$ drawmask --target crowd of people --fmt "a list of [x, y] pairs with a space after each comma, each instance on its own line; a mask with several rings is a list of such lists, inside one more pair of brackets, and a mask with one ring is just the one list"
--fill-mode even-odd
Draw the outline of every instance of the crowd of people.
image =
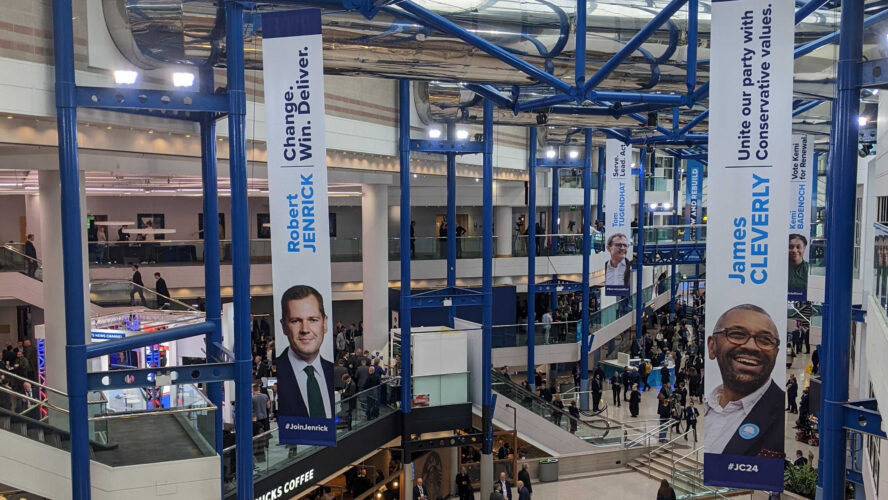
[[38, 396], [34, 382], [38, 382], [38, 363], [37, 348], [29, 338], [19, 342], [14, 346], [8, 341], [0, 357], [0, 366], [4, 371], [12, 373], [16, 377], [0, 374], [0, 408], [13, 411], [20, 414], [36, 407], [27, 400], [23, 398], [15, 396], [12, 392], [31, 398]]

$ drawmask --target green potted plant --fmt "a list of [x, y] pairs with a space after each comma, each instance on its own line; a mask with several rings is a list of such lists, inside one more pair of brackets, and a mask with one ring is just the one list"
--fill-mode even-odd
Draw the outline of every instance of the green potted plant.
[[800, 466], [790, 465], [785, 469], [784, 476], [784, 487], [786, 491], [794, 493], [805, 498], [814, 499], [816, 490], [818, 474], [816, 470], [806, 464]]

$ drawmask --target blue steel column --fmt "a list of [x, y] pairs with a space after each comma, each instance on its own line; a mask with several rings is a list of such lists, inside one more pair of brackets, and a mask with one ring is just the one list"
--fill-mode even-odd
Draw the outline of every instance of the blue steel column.
[[535, 379], [534, 375], [535, 367], [535, 289], [536, 247], [536, 191], [537, 128], [530, 126], [528, 176], [528, 211], [527, 222], [528, 226], [527, 251], [528, 266], [527, 303], [528, 316], [527, 321], [527, 382], [531, 388], [535, 390]]
[[66, 347], [66, 371], [68, 395], [70, 436], [72, 496], [74, 500], [89, 499], [91, 495], [88, 417], [87, 404], [87, 362], [85, 340], [84, 288], [80, 194], [78, 163], [77, 125], [72, 15], [72, 2], [68, 0], [52, 0], [55, 77], [55, 97], [57, 112], [58, 146], [61, 193], [61, 221], [64, 262], [63, 267], [65, 301]]
[[[447, 269], [446, 273], [447, 287], [456, 287], [456, 250], [457, 246], [456, 231], [456, 154], [449, 151], [446, 155], [446, 184], [447, 188], [446, 199], [446, 222], [447, 226], [446, 249], [446, 261]], [[447, 128], [447, 141], [451, 144], [456, 143], [456, 124], [448, 121]], [[451, 305], [448, 312], [448, 326], [453, 327], [456, 309], [456, 305]]]
[[826, 253], [826, 274], [824, 312], [824, 331], [822, 347], [822, 374], [823, 388], [820, 421], [822, 498], [843, 498], [845, 487], [845, 433], [843, 429], [843, 404], [847, 402], [849, 394], [847, 376], [849, 369], [851, 312], [851, 294], [847, 292], [852, 289], [854, 225], [849, 223], [855, 216], [858, 133], [856, 117], [859, 111], [859, 98], [860, 94], [858, 65], [862, 56], [863, 0], [843, 0], [841, 7], [841, 19], [839, 56], [832, 133], [834, 147], [830, 151], [830, 167], [827, 171], [827, 188], [826, 241], [830, 243]]
[[482, 209], [483, 213], [482, 232], [482, 289], [484, 304], [482, 314], [482, 421], [484, 436], [482, 453], [487, 454], [492, 453], [493, 440], [492, 411], [491, 403], [492, 397], [492, 313], [493, 303], [492, 280], [493, 238], [493, 197], [492, 193], [493, 181], [492, 153], [493, 147], [493, 103], [488, 99], [484, 99], [483, 128], [484, 147], [482, 159]]
[[589, 385], [588, 375], [589, 355], [589, 337], [590, 333], [589, 314], [590, 288], [590, 259], [592, 254], [590, 229], [591, 219], [591, 184], [592, 144], [592, 130], [587, 128], [585, 132], [585, 140], [583, 178], [583, 207], [582, 230], [582, 297], [581, 318], [580, 385], [580, 410], [589, 410], [589, 399], [588, 395]]
[[[411, 413], [411, 339], [410, 335], [411, 325], [411, 306], [410, 302], [411, 288], [411, 267], [410, 252], [403, 246], [410, 238], [410, 109], [410, 81], [401, 79], [399, 83], [399, 142], [400, 164], [400, 237], [402, 247], [400, 264], [401, 276], [401, 288], [399, 321], [401, 329], [401, 344], [400, 348], [401, 360], [401, 413]], [[410, 454], [404, 454], [404, 464], [412, 462]]]
[[[217, 156], [216, 151], [216, 126], [214, 117], [205, 116], [200, 123], [203, 192], [204, 242], [205, 309], [207, 320], [214, 323], [214, 330], [205, 336], [205, 347], [208, 354], [214, 351], [213, 344], [222, 342], [222, 333], [220, 283], [220, 256], [218, 224], [214, 223], [218, 218]], [[207, 384], [207, 397], [218, 409], [215, 413], [215, 442], [216, 452], [221, 454], [223, 449], [222, 432], [222, 413], [223, 391], [221, 382]], [[212, 92], [212, 80], [204, 87], [205, 74], [212, 79], [212, 70], [202, 73], [201, 81], [204, 92]], [[207, 359], [208, 363], [213, 361]]]
[[598, 147], [598, 173], [597, 171], [598, 178], [597, 201], [597, 219], [599, 220], [604, 221], [604, 188], [606, 175], [605, 156], [605, 147]]
[[[250, 263], [249, 258], [249, 217], [248, 212], [245, 123], [246, 113], [243, 36], [243, 6], [234, 0], [229, 0], [225, 2], [226, 12], [227, 81], [229, 101], [228, 127], [229, 131], [229, 161], [231, 196], [233, 290], [234, 314], [235, 398], [237, 485], [238, 498], [253, 498], [253, 479], [251, 383]], [[215, 225], [216, 220], [205, 220], [205, 227]]]
[[[551, 233], [553, 236], [549, 238], [551, 246], [547, 255], [558, 255], [558, 237], [553, 235], [559, 234], [559, 226], [560, 204], [559, 200], [560, 178], [560, 168], [556, 166], [551, 168], [552, 179], [551, 202]], [[550, 296], [550, 307], [554, 312], [557, 308], [557, 291], [553, 291]]]
[[[681, 158], [675, 154], [673, 157], [673, 214], [671, 217], [671, 225], [679, 225], [679, 192], [681, 184]], [[676, 313], [676, 308], [675, 299], [677, 266], [674, 258], [671, 265], [670, 288], [670, 304], [669, 308], [670, 314], [670, 318], [674, 320]]]
[[644, 226], [646, 212], [645, 201], [645, 181], [647, 157], [647, 152], [645, 148], [642, 148], [640, 156], [640, 170], [638, 179], [639, 183], [637, 211], [638, 215], [637, 234], [636, 238], [637, 242], [635, 259], [636, 261], [636, 283], [635, 316], [636, 338], [641, 338], [642, 334], [642, 317], [644, 305], [643, 296], [643, 259], [644, 237]]

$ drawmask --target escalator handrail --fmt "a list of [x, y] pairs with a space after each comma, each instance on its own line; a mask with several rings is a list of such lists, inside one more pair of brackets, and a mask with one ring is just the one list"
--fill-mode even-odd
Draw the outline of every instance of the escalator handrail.
[[[13, 412], [4, 408], [0, 407], [0, 415], [4, 415], [14, 419], [24, 420], [26, 424], [42, 428], [54, 432], [63, 436], [67, 436], [70, 440], [70, 431], [56, 427], [40, 420], [34, 419], [30, 417]], [[104, 450], [112, 450], [118, 448], [118, 444], [105, 444], [90, 440], [89, 443], [95, 449]]]
[[9, 251], [25, 259], [36, 262], [38, 266], [42, 268], [42, 261], [30, 256], [7, 244], [5, 244], [1, 248], [5, 250]]
[[103, 279], [99, 280], [94, 280], [90, 281], [90, 291], [92, 292], [92, 285], [117, 284], [123, 284], [140, 289], [145, 292], [152, 294], [157, 297], [163, 298], [175, 303], [183, 307], [188, 311], [199, 312], [199, 309], [176, 299], [159, 293], [143, 285], [137, 284], [129, 280], [123, 279]]
[[[586, 427], [600, 431], [603, 429], [593, 426], [588, 422], [570, 415], [569, 411], [558, 408], [538, 395], [524, 388], [495, 370], [492, 370], [492, 377], [495, 381], [499, 381], [508, 385], [522, 394], [524, 398], [528, 397], [547, 408], [553, 413], [558, 412], [569, 419], [574, 420]], [[602, 435], [596, 437], [599, 439], [605, 438], [610, 430], [610, 422], [604, 419], [608, 424]], [[516, 401], [520, 406], [524, 406], [523, 401]]]
[[67, 398], [68, 394], [60, 390], [51, 387], [46, 385], [21, 376], [3, 369], [0, 369], [0, 375], [16, 379], [21, 381], [30, 383], [32, 386], [39, 387], [45, 389], [50, 392], [63, 396]]

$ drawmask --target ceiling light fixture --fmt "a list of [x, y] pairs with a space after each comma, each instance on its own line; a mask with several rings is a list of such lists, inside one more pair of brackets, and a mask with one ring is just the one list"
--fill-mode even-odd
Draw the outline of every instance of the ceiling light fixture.
[[138, 76], [138, 74], [136, 71], [128, 70], [115, 70], [113, 74], [114, 76], [115, 83], [119, 85], [131, 85], [135, 83]]

